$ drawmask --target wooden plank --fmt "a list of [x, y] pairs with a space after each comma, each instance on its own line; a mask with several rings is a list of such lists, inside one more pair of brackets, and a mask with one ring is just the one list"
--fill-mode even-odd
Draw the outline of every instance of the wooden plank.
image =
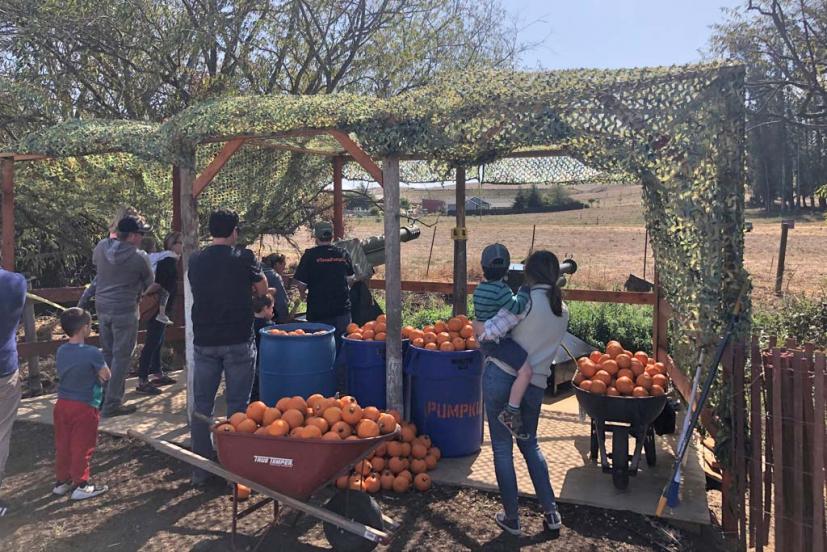
[[333, 169], [333, 212], [334, 238], [339, 239], [344, 236], [344, 220], [343, 213], [344, 205], [342, 184], [343, 176], [343, 168], [344, 162], [341, 157], [334, 157], [332, 161]]
[[773, 409], [772, 416], [773, 450], [774, 509], [775, 547], [777, 552], [783, 552], [785, 540], [785, 525], [783, 521], [786, 514], [784, 506], [784, 499], [783, 455], [784, 443], [782, 432], [782, 380], [781, 351], [777, 348], [772, 348], [772, 370], [773, 388], [772, 405]]
[[[774, 387], [772, 365], [772, 348], [762, 352], [762, 371], [765, 394], [764, 395], [764, 425], [765, 447], [763, 490], [764, 513], [762, 521], [762, 540], [765, 544], [769, 543], [769, 537], [772, 521], [774, 492], [773, 483], [775, 470], [773, 446], [774, 440], [773, 424], [774, 414]], [[771, 336], [769, 342], [773, 343], [775, 337]]]
[[[375, 179], [377, 183], [384, 187], [384, 178], [383, 171], [361, 148], [358, 144], [351, 139], [347, 133], [339, 130], [328, 130], [327, 133], [334, 137], [353, 158], [363, 168]], [[395, 158], [397, 164], [399, 159]]]
[[83, 287], [65, 287], [63, 288], [47, 288], [33, 289], [32, 292], [35, 295], [61, 305], [70, 304], [74, 306], [80, 298], [85, 288]]
[[825, 550], [825, 508], [824, 504], [825, 472], [827, 465], [825, 458], [827, 451], [825, 440], [825, 382], [825, 371], [827, 371], [827, 363], [823, 352], [815, 353], [814, 366], [813, 391], [814, 414], [813, 423], [812, 469], [813, 473], [813, 521], [812, 532], [813, 550]]
[[803, 398], [804, 392], [802, 375], [804, 368], [802, 364], [800, 355], [796, 354], [791, 359], [792, 372], [790, 378], [793, 385], [792, 390], [792, 407], [791, 418], [793, 442], [793, 469], [790, 473], [792, 485], [791, 491], [792, 505], [791, 513], [794, 530], [793, 549], [798, 550], [804, 549], [804, 513], [803, 509], [804, 497], [804, 466], [803, 457], [805, 445], [803, 427]]
[[666, 313], [667, 309], [666, 302], [663, 296], [663, 292], [660, 286], [657, 262], [654, 262], [654, 293], [656, 301], [653, 310], [653, 355], [657, 360], [662, 362], [668, 354], [668, 344], [667, 340], [668, 326], [668, 317]]
[[763, 552], [763, 533], [761, 526], [763, 515], [762, 476], [763, 461], [762, 452], [762, 442], [763, 438], [761, 412], [761, 386], [762, 382], [761, 373], [762, 358], [757, 335], [753, 335], [751, 340], [750, 387], [750, 439], [751, 447], [750, 470], [750, 496], [749, 505], [750, 509], [749, 524], [750, 546], [756, 549], [756, 552]]
[[230, 481], [239, 483], [252, 489], [259, 493], [294, 509], [305, 513], [374, 542], [387, 543], [390, 538], [389, 534], [343, 517], [327, 509], [316, 507], [303, 501], [287, 496], [223, 468], [217, 463], [202, 457], [188, 450], [176, 446], [168, 442], [155, 439], [133, 430], [127, 430], [128, 436], [141, 440], [161, 452], [193, 466], [198, 467], [206, 471]]
[[180, 177], [181, 228], [182, 236], [182, 276], [184, 283], [184, 292], [183, 296], [184, 310], [185, 345], [187, 404], [188, 420], [194, 410], [193, 382], [194, 372], [194, 339], [191, 316], [193, 300], [191, 289], [187, 273], [190, 258], [198, 249], [198, 227], [197, 196], [194, 192], [195, 173], [194, 175], [195, 154], [193, 150], [185, 154], [188, 158], [179, 169]]
[[172, 166], [172, 204], [173, 206], [171, 227], [173, 231], [181, 231], [181, 207], [180, 184], [180, 172], [178, 166]]
[[222, 149], [203, 171], [194, 181], [192, 185], [192, 196], [197, 198], [203, 190], [214, 178], [226, 163], [245, 142], [245, 138], [233, 138], [226, 143]]
[[[654, 305], [655, 301], [654, 293], [646, 292], [637, 292], [567, 289], [562, 289], [563, 296], [566, 301], [573, 301], [630, 304], [643, 305]], [[402, 291], [420, 293], [438, 293], [447, 295], [453, 293], [453, 284], [449, 282], [439, 282], [403, 280], [401, 283]], [[370, 280], [369, 287], [373, 289], [384, 289], [385, 283], [382, 279], [375, 278]], [[476, 287], [476, 282], [467, 282], [467, 291], [472, 292]]]
[[[728, 441], [729, 457], [729, 465], [722, 467], [722, 529], [726, 537], [737, 542], [737, 516], [738, 498], [736, 489], [737, 485], [736, 481], [737, 473], [735, 467], [738, 442], [739, 438], [737, 430], [733, 427]], [[738, 392], [734, 384], [734, 371], [733, 367], [734, 343], [730, 342], [726, 348], [721, 359], [722, 379], [727, 392], [726, 399], [729, 410], [730, 419], [734, 425], [736, 413], [735, 408], [734, 394]]]
[[746, 404], [745, 399], [744, 373], [745, 367], [745, 345], [742, 339], [735, 342], [733, 365], [733, 385], [735, 418], [734, 416], [736, 440], [735, 447], [735, 467], [737, 502], [738, 550], [746, 551], [747, 536], [746, 521], [746, 482], [747, 478], [746, 463], [746, 433], [747, 429], [745, 417]]
[[[60, 346], [68, 342], [68, 339], [56, 339], [58, 340], [31, 342], [33, 343], [18, 342], [17, 347], [19, 357], [26, 357], [32, 355], [47, 356], [55, 353]], [[167, 328], [165, 336], [165, 342], [172, 343], [178, 341], [182, 341], [184, 336], [183, 327], [176, 327], [172, 326]], [[92, 335], [85, 340], [87, 344], [98, 346], [100, 344], [98, 335]], [[144, 343], [146, 333], [145, 329], [138, 332], [138, 343]]]
[[454, 244], [453, 269], [453, 315], [466, 314], [467, 310], [467, 230], [465, 226], [466, 219], [465, 212], [466, 190], [465, 171], [464, 167], [457, 167], [456, 172], [455, 199], [456, 203], [456, 227], [452, 236]]
[[385, 291], [387, 336], [386, 341], [386, 398], [387, 408], [404, 412], [403, 393], [403, 374], [401, 333], [402, 325], [402, 302], [401, 291], [400, 220], [399, 158], [387, 157], [383, 161], [383, 172], [382, 177], [385, 184], [383, 196], [385, 245]]
[[2, 225], [0, 229], [2, 236], [2, 243], [0, 246], [0, 261], [3, 268], [9, 271], [14, 271], [15, 265], [15, 211], [14, 188], [14, 160], [6, 158], [0, 162], [0, 171], [2, 171], [2, 182], [0, 182], [0, 191], [2, 191], [2, 207], [0, 207], [0, 215], [2, 215]]

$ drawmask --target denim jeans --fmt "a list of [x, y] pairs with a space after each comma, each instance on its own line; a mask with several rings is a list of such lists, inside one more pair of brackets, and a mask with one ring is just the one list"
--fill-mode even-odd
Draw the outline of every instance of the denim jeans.
[[104, 358], [111, 371], [111, 377], [105, 386], [101, 414], [105, 416], [122, 405], [125, 381], [130, 369], [132, 356], [136, 345], [139, 321], [136, 307], [135, 312], [124, 314], [112, 314], [98, 313], [100, 337], [100, 342]]
[[[511, 387], [516, 378], [506, 373], [490, 361], [485, 364], [483, 379], [483, 398], [488, 422], [495, 467], [495, 472], [506, 518], [515, 520], [518, 516], [518, 490], [513, 458], [513, 436], [497, 418], [507, 403]], [[556, 500], [550, 481], [547, 463], [538, 443], [536, 434], [544, 390], [531, 384], [523, 397], [520, 407], [524, 431], [531, 436], [526, 440], [517, 440], [518, 447], [525, 460], [536, 494], [544, 512], [549, 512], [556, 509]]]
[[343, 393], [347, 391], [347, 380], [346, 367], [343, 356], [340, 354], [343, 341], [343, 336], [346, 331], [347, 327], [351, 322], [351, 312], [346, 313], [332, 318], [325, 319], [307, 320], [315, 323], [327, 324], [336, 328], [334, 334], [336, 346], [336, 359], [334, 363], [334, 369], [336, 374], [337, 384], [337, 391]]
[[[236, 412], [245, 412], [249, 401], [253, 379], [256, 349], [252, 338], [249, 342], [225, 346], [194, 346], [193, 394], [195, 411], [207, 417], [213, 417], [216, 396], [223, 372], [225, 380], [225, 393], [228, 416]], [[208, 424], [193, 416], [190, 426], [193, 452], [207, 458], [214, 459], [214, 454]], [[193, 479], [197, 481], [205, 479], [208, 473], [196, 467], [193, 471]]]
[[144, 346], [142, 350], [140, 358], [138, 375], [141, 381], [147, 381], [150, 373], [162, 375], [163, 371], [161, 365], [161, 354], [165, 336], [166, 325], [152, 317], [146, 324], [146, 336]]

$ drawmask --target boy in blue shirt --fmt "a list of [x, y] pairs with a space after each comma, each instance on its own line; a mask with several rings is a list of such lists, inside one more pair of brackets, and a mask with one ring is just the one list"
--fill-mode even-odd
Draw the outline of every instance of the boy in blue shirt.
[[76, 307], [64, 311], [60, 317], [60, 324], [70, 340], [58, 349], [56, 359], [58, 378], [58, 399], [54, 409], [54, 422], [56, 461], [56, 483], [53, 489], [54, 494], [63, 496], [69, 493], [72, 500], [84, 500], [104, 493], [109, 487], [92, 484], [89, 480], [89, 463], [95, 448], [104, 383], [110, 378], [111, 374], [99, 349], [85, 344], [85, 338], [91, 334], [91, 315], [84, 310]]
[[485, 330], [479, 333], [480, 346], [484, 354], [502, 361], [517, 371], [517, 376], [511, 388], [508, 403], [498, 417], [499, 421], [518, 439], [527, 439], [528, 435], [523, 432], [520, 410], [520, 404], [532, 377], [532, 369], [527, 360], [527, 352], [507, 334], [525, 315], [530, 307], [530, 297], [528, 288], [522, 287], [515, 296], [505, 281], [510, 264], [510, 254], [504, 245], [496, 243], [486, 246], [482, 253], [481, 262], [485, 280], [477, 285], [473, 294], [474, 311], [476, 321], [485, 323]]

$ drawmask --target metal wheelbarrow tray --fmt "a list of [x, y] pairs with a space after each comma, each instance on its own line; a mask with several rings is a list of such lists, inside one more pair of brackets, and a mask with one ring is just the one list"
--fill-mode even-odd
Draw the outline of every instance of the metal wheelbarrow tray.
[[158, 450], [225, 479], [247, 486], [268, 498], [239, 513], [237, 490], [234, 486], [232, 530], [233, 542], [238, 520], [267, 504], [271, 499], [274, 504], [274, 523], [278, 516], [279, 503], [322, 520], [327, 538], [336, 550], [369, 551], [380, 543], [390, 542], [391, 532], [399, 526], [380, 512], [374, 500], [367, 493], [339, 490], [324, 508], [307, 503], [310, 497], [347, 472], [357, 463], [368, 456], [382, 443], [398, 436], [399, 428], [389, 434], [367, 439], [335, 441], [316, 439], [301, 439], [232, 432], [217, 432], [214, 425], [212, 431], [218, 454], [219, 464], [180, 447], [130, 430], [129, 435], [143, 440]]
[[[666, 395], [653, 397], [636, 397], [597, 395], [584, 390], [573, 384], [577, 399], [581, 407], [591, 418], [591, 434], [590, 457], [593, 462], [597, 462], [598, 452], [603, 472], [611, 473], [615, 487], [622, 490], [628, 487], [629, 477], [637, 474], [642, 449], [645, 454], [647, 465], [654, 466], [656, 461], [654, 434], [651, 424], [658, 418], [667, 401]], [[605, 444], [606, 431], [612, 432], [612, 454], [607, 454]], [[630, 436], [635, 437], [635, 447], [632, 456], [628, 454], [629, 447], [628, 442]]]

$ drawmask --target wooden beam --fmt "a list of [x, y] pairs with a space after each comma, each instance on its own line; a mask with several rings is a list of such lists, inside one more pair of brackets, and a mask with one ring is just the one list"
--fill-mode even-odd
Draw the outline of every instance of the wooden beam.
[[[643, 305], [655, 305], [655, 294], [650, 292], [634, 292], [597, 290], [563, 289], [563, 296], [566, 301], [592, 302]], [[401, 281], [401, 290], [407, 292], [449, 294], [453, 293], [453, 283], [445, 282], [410, 281], [411, 280]], [[369, 281], [369, 288], [374, 289], [385, 289], [385, 280], [374, 278]], [[477, 284], [473, 282], [468, 282], [466, 287], [470, 293], [475, 289]]]
[[383, 181], [385, 182], [383, 198], [384, 208], [386, 317], [387, 332], [386, 341], [386, 398], [387, 408], [403, 412], [404, 407], [403, 400], [402, 345], [401, 336], [402, 322], [400, 232], [399, 159], [392, 157], [388, 157], [383, 160]]
[[[68, 342], [68, 339], [54, 339], [56, 340], [32, 342], [17, 342], [18, 356], [23, 357], [27, 357], [32, 355], [47, 356], [55, 353], [60, 346]], [[165, 336], [165, 342], [173, 343], [183, 341], [184, 337], [184, 331], [183, 327], [171, 326], [166, 329]], [[87, 344], [98, 346], [100, 343], [98, 335], [93, 335], [85, 339]], [[146, 334], [145, 330], [138, 331], [138, 343], [141, 344], [145, 342]]]
[[244, 143], [247, 138], [233, 138], [226, 143], [222, 149], [203, 171], [194, 181], [192, 187], [192, 197], [197, 198], [203, 190], [214, 178], [226, 163]]
[[341, 157], [333, 157], [333, 201], [334, 213], [333, 218], [334, 234], [334, 238], [339, 239], [344, 236], [343, 197], [342, 181], [343, 177], [343, 168], [344, 162]]
[[172, 166], [172, 201], [173, 205], [172, 220], [171, 226], [173, 231], [181, 232], [181, 207], [180, 184], [180, 174], [178, 166]]
[[191, 316], [193, 300], [191, 288], [187, 272], [190, 257], [198, 250], [198, 220], [196, 195], [194, 191], [195, 174], [193, 169], [195, 160], [195, 152], [191, 151], [184, 167], [179, 167], [180, 179], [181, 227], [183, 245], [182, 258], [182, 268], [184, 284], [184, 316], [187, 398], [188, 419], [194, 408], [193, 384], [194, 370], [194, 351], [192, 321]]
[[0, 257], [2, 257], [2, 267], [7, 270], [13, 271], [15, 267], [15, 214], [14, 209], [15, 205], [14, 200], [14, 160], [6, 158], [0, 163], [2, 166], [2, 207], [0, 211], [2, 215], [2, 245], [0, 248]]
[[457, 167], [456, 172], [455, 199], [456, 203], [456, 226], [453, 231], [452, 236], [454, 245], [453, 298], [453, 315], [466, 314], [467, 308], [467, 228], [465, 227], [466, 175], [464, 167]]
[[[364, 152], [359, 145], [350, 138], [347, 133], [337, 130], [329, 130], [327, 133], [334, 137], [353, 158], [358, 163], [382, 186], [384, 186], [383, 182], [384, 178], [383, 173], [383, 169], [380, 169], [367, 153]], [[395, 157], [395, 161], [398, 165], [399, 159]], [[398, 169], [397, 171], [397, 180], [398, 178]]]

